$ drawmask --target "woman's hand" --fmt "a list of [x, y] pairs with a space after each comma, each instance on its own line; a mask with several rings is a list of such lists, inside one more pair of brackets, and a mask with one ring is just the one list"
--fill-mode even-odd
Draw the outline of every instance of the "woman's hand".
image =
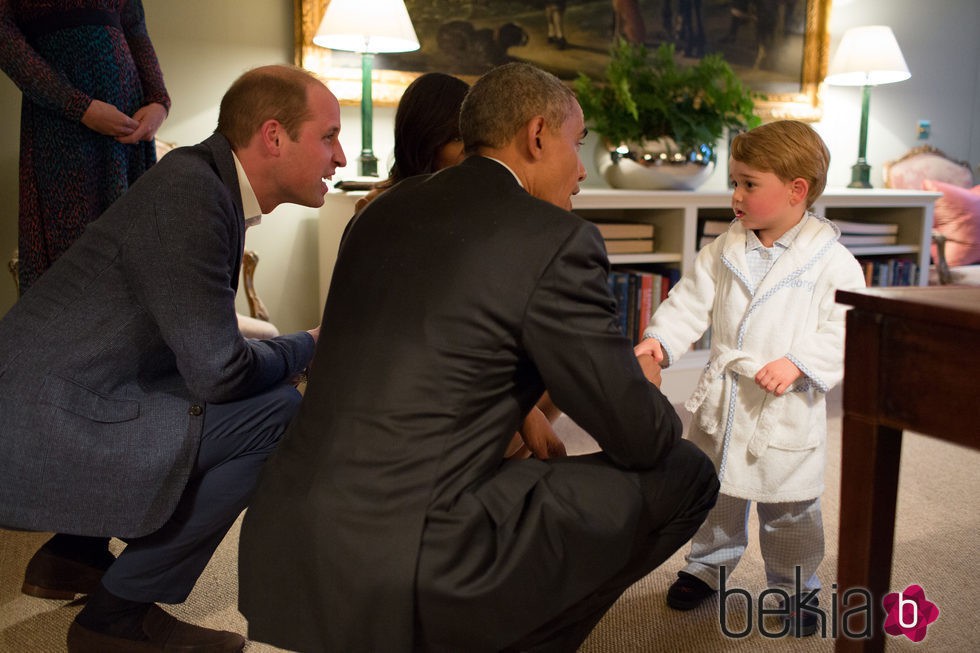
[[140, 127], [139, 121], [121, 112], [114, 106], [99, 100], [92, 100], [81, 119], [82, 124], [100, 134], [119, 139], [128, 137]]
[[130, 134], [115, 138], [121, 143], [131, 144], [141, 141], [149, 141], [154, 139], [157, 131], [167, 117], [167, 110], [162, 104], [156, 103], [152, 103], [142, 107], [132, 116], [138, 123], [138, 127]]

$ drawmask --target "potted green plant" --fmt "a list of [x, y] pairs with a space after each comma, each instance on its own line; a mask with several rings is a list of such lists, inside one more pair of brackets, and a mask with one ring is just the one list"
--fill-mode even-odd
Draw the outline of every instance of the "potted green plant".
[[620, 39], [614, 44], [604, 80], [596, 81], [582, 74], [573, 83], [589, 127], [603, 137], [597, 152], [597, 166], [608, 183], [615, 187], [638, 188], [694, 188], [709, 176], [715, 165], [715, 147], [727, 129], [747, 129], [762, 122], [754, 112], [755, 100], [761, 97], [739, 80], [730, 66], [719, 54], [709, 54], [692, 65], [683, 67], [678, 64], [673, 44], [665, 43], [651, 53], [643, 46]]

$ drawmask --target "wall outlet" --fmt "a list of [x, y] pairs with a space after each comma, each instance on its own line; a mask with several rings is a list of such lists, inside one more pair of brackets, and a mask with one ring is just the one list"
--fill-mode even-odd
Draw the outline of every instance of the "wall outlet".
[[922, 119], [919, 119], [917, 125], [917, 140], [929, 140], [931, 133], [931, 121]]

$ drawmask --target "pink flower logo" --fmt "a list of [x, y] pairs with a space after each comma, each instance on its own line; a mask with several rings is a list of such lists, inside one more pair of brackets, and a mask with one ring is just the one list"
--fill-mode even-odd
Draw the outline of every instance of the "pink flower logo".
[[914, 642], [921, 642], [925, 637], [928, 626], [938, 619], [940, 611], [937, 605], [928, 600], [925, 596], [924, 589], [915, 583], [906, 588], [903, 592], [891, 593], [884, 597], [882, 602], [887, 615], [884, 626], [885, 632], [893, 636], [904, 635]]

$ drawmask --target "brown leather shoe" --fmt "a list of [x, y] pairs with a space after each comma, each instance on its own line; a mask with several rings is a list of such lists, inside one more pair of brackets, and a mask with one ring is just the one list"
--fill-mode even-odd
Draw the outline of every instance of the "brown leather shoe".
[[[27, 565], [22, 590], [24, 594], [46, 599], [73, 600], [77, 595], [91, 593], [98, 585], [107, 567], [100, 567], [87, 564], [53, 553], [43, 547], [36, 552]], [[107, 552], [107, 563], [111, 564], [111, 556]]]
[[246, 641], [242, 636], [231, 632], [205, 628], [180, 621], [155, 604], [148, 609], [142, 624], [146, 639], [138, 641], [109, 635], [88, 629], [73, 621], [68, 631], [67, 646], [69, 653], [234, 653], [243, 651]]

